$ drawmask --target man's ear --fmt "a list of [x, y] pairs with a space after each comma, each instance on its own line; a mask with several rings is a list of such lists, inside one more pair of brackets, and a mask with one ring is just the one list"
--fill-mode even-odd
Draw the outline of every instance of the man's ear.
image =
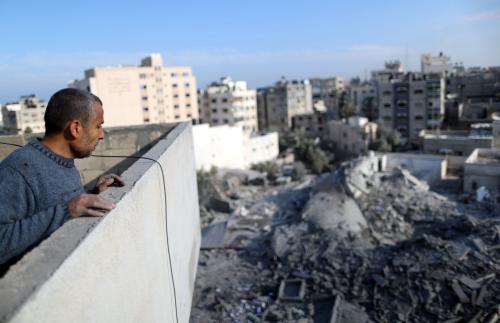
[[75, 139], [79, 139], [83, 134], [83, 126], [80, 120], [74, 119], [76, 120], [71, 120], [68, 125], [69, 134]]

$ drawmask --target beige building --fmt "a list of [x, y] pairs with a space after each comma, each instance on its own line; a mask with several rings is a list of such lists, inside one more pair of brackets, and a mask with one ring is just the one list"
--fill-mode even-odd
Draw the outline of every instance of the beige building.
[[296, 115], [292, 117], [292, 129], [302, 131], [312, 137], [319, 137], [323, 138], [328, 137], [327, 116], [327, 112], [315, 110], [315, 111], [311, 113], [301, 114]]
[[29, 132], [37, 133], [41, 133], [45, 132], [44, 115], [47, 103], [41, 100], [34, 95], [30, 95], [28, 96], [21, 96], [19, 101], [14, 103], [8, 103], [2, 106], [2, 115], [4, 131], [5, 133], [16, 134], [31, 133]]
[[105, 126], [120, 126], [187, 121], [198, 118], [198, 105], [196, 87], [196, 79], [192, 72], [191, 67], [164, 67], [160, 54], [153, 54], [143, 59], [140, 66], [98, 67], [85, 71], [85, 78], [81, 80], [76, 80], [68, 86], [89, 91], [98, 96], [103, 102], [105, 113]]
[[369, 122], [367, 118], [361, 117], [352, 117], [345, 120], [334, 120], [328, 122], [328, 133], [329, 139], [337, 144], [337, 152], [349, 156], [358, 156], [367, 153], [369, 144], [376, 138], [377, 124], [372, 122]]
[[292, 125], [292, 117], [299, 114], [309, 113], [313, 112], [311, 85], [309, 80], [297, 81], [293, 81], [279, 80], [274, 86], [263, 88], [258, 90], [258, 103], [259, 125], [259, 129], [266, 129], [274, 131], [288, 131]]
[[199, 102], [199, 112], [201, 121], [209, 124], [213, 126], [222, 125], [240, 125], [245, 133], [254, 133], [258, 131], [256, 91], [248, 88], [246, 81], [234, 81], [229, 77], [221, 78], [220, 82], [215, 82], [210, 85], [204, 90], [200, 91], [198, 96]]

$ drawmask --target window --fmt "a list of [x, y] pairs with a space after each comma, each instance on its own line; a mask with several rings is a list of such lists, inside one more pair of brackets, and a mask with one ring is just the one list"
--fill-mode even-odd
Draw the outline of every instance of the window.
[[186, 83], [183, 85], [187, 88], [191, 87], [190, 86], [190, 83]]
[[144, 96], [141, 98], [143, 101], [147, 101], [148, 99], [148, 97], [146, 96]]
[[150, 121], [150, 119], [148, 118], [146, 118], [142, 120], [146, 123], [149, 123]]
[[188, 113], [187, 116], [189, 119], [192, 115]]
[[229, 120], [227, 119], [225, 119], [223, 120], [224, 124], [228, 124], [229, 122]]
[[218, 122], [218, 119], [212, 119], [212, 123], [215, 124], [219, 123]]
[[175, 78], [176, 76], [177, 78], [177, 73], [171, 73], [171, 77]]
[[183, 72], [182, 75], [184, 77], [189, 77], [190, 75], [190, 73], [188, 72]]
[[227, 107], [226, 109], [225, 107], [223, 110], [224, 113], [227, 113], [228, 111]]
[[223, 98], [222, 101], [223, 103], [227, 103], [228, 102], [227, 98]]
[[174, 109], [178, 109], [179, 107], [180, 106], [176, 104], [175, 106], [174, 104]]
[[185, 96], [186, 97], [190, 97], [190, 93], [186, 93]]
[[149, 112], [149, 108], [147, 107], [143, 107], [143, 111], [147, 112], [148, 110]]
[[173, 98], [177, 98], [180, 96], [178, 94], [174, 94], [173, 97]]
[[424, 117], [420, 115], [416, 115], [418, 116], [415, 116], [415, 120], [418, 120], [419, 121], [424, 119]]
[[145, 79], [147, 77], [146, 74], [142, 73], [140, 74], [139, 75], [140, 80], [141, 79]]
[[188, 108], [191, 107], [191, 104], [187, 103], [189, 104], [186, 104], [187, 109]]
[[385, 103], [384, 106], [386, 108], [391, 108], [391, 104], [389, 103]]
[[392, 95], [392, 92], [388, 91], [384, 91], [383, 94], [384, 96], [388, 96]]
[[212, 104], [213, 103], [217, 103], [217, 99], [211, 99]]
[[175, 119], [180, 119], [180, 115], [175, 115]]
[[415, 89], [413, 93], [416, 95], [424, 94], [423, 93], [423, 89]]
[[173, 88], [177, 88], [178, 86], [178, 84], [177, 83], [173, 83], [172, 86]]
[[147, 89], [147, 85], [142, 85], [141, 84], [140, 89], [143, 90]]
[[212, 109], [212, 113], [217, 113], [217, 109]]

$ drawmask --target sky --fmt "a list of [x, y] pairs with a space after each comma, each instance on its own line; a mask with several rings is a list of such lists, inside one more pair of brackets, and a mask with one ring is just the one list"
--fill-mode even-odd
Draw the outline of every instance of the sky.
[[18, 100], [20, 95], [34, 94], [44, 99], [73, 80], [83, 78], [84, 70], [94, 67], [124, 65], [138, 65], [141, 59], [151, 53], [161, 53], [166, 66], [191, 66], [197, 79], [197, 87], [201, 88], [223, 76], [246, 81], [253, 88], [270, 85], [282, 77], [293, 79], [340, 76], [345, 78], [369, 76], [371, 70], [382, 68], [385, 61], [399, 59], [408, 70], [420, 70], [420, 54], [429, 53], [436, 55], [441, 52], [451, 57], [452, 62], [461, 62], [466, 66], [500, 66], [500, 0], [377, 0], [322, 1], [318, 0], [268, 0], [196, 1], [144, 0], [140, 1], [112, 0], [46, 0], [0, 0], [0, 104]]

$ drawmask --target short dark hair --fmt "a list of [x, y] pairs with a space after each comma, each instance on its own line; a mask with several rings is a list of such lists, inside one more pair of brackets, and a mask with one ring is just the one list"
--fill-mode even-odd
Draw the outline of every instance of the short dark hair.
[[46, 135], [50, 135], [60, 133], [63, 131], [69, 121], [77, 119], [81, 121], [85, 126], [91, 118], [94, 112], [93, 105], [97, 103], [102, 106], [102, 102], [98, 97], [91, 93], [86, 91], [72, 88], [67, 88], [57, 91], [49, 100], [44, 116]]

